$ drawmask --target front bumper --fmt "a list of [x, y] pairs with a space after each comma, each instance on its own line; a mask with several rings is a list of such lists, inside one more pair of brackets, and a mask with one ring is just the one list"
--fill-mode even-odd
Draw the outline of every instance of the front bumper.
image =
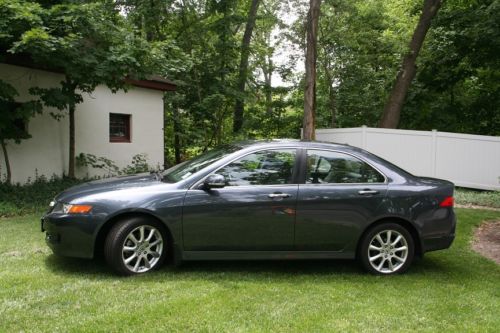
[[48, 214], [41, 218], [41, 230], [46, 233], [45, 238], [47, 244], [55, 254], [63, 256], [83, 258], [93, 258], [94, 254], [95, 224], [91, 215], [77, 215], [55, 214]]

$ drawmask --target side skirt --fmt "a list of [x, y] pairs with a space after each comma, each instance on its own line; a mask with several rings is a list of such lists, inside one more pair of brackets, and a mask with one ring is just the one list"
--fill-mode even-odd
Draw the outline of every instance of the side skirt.
[[351, 252], [319, 251], [184, 251], [182, 254], [182, 260], [260, 260], [271, 260], [316, 259], [355, 259], [355, 254]]

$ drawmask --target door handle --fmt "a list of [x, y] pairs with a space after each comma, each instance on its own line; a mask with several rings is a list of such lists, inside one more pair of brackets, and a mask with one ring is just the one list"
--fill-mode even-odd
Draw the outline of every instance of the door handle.
[[272, 194], [268, 194], [268, 197], [273, 199], [278, 198], [286, 198], [290, 197], [290, 195], [285, 193], [270, 193]]
[[367, 189], [362, 190], [358, 191], [358, 194], [361, 195], [374, 195], [379, 194], [379, 191]]

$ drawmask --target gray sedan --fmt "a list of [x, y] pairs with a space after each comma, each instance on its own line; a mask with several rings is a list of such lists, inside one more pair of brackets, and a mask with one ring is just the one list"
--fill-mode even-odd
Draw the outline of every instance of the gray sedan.
[[42, 231], [46, 232], [46, 242], [55, 254], [74, 257], [92, 258], [102, 253], [111, 267], [120, 274], [129, 275], [144, 273], [158, 268], [167, 260], [177, 263], [188, 260], [323, 259], [357, 259], [370, 273], [387, 275], [406, 272], [415, 256], [422, 256], [425, 252], [449, 248], [455, 236], [455, 217], [453, 209], [453, 183], [442, 180], [414, 176], [383, 159], [361, 149], [345, 145], [305, 141], [273, 140], [234, 143], [217, 148], [162, 172], [94, 181], [68, 189], [55, 198], [48, 213], [42, 218]]

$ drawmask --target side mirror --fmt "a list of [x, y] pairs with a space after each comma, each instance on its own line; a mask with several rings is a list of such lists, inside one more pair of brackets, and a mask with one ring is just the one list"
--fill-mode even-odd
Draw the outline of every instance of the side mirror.
[[220, 188], [221, 188], [225, 187], [226, 183], [225, 177], [221, 175], [217, 174], [212, 174], [205, 179], [203, 184], [205, 189]]

